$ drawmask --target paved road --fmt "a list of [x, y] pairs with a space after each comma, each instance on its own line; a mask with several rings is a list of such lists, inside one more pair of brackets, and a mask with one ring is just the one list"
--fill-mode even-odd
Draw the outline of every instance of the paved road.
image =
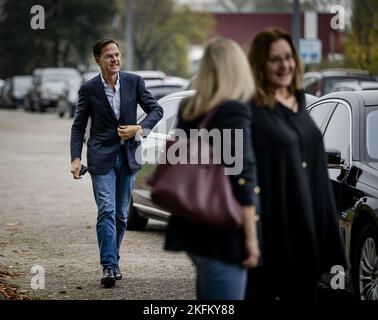
[[[93, 200], [89, 174], [79, 181], [74, 181], [70, 175], [69, 140], [71, 120], [57, 118], [55, 114], [31, 114], [20, 110], [14, 111], [0, 110], [0, 265], [0, 269], [18, 275], [5, 280], [17, 285], [30, 296], [41, 299], [191, 299], [195, 298], [193, 269], [190, 262], [184, 254], [167, 253], [162, 250], [165, 224], [151, 222], [145, 232], [127, 232], [122, 248], [121, 270], [126, 273], [125, 279], [120, 281], [115, 289], [102, 289], [98, 280], [101, 274], [95, 230], [96, 216], [96, 208]], [[36, 283], [30, 269], [35, 265], [43, 266], [45, 274], [45, 289], [31, 289], [31, 282]]]

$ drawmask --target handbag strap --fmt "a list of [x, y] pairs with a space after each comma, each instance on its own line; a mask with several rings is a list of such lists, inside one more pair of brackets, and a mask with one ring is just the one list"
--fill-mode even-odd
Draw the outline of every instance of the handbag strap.
[[209, 123], [218, 109], [219, 109], [219, 105], [214, 107], [208, 112], [207, 112], [203, 119], [198, 126], [198, 129], [206, 128]]

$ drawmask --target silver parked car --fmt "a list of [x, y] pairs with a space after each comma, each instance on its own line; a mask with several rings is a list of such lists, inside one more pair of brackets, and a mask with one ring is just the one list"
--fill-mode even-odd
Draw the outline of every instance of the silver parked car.
[[10, 108], [16, 108], [24, 106], [24, 100], [26, 95], [32, 84], [32, 77], [28, 75], [19, 75], [11, 77], [7, 80], [7, 84], [4, 91], [2, 93], [2, 103], [5, 107]]
[[81, 84], [93, 78], [99, 74], [99, 71], [92, 71], [83, 74], [81, 78], [76, 78], [76, 77], [66, 80], [64, 88], [62, 93], [58, 98], [56, 105], [56, 112], [59, 117], [62, 118], [66, 115], [69, 115], [70, 119], [74, 117], [76, 106], [78, 102], [78, 92], [80, 88]]
[[331, 88], [330, 92], [349, 91], [371, 90], [378, 90], [378, 82], [368, 81], [344, 81], [346, 82], [341, 82], [337, 83]]
[[190, 81], [186, 79], [179, 77], [174, 77], [166, 75], [165, 73], [159, 70], [155, 71], [151, 70], [140, 70], [136, 71], [127, 71], [133, 73], [139, 75], [144, 79], [146, 88], [147, 88], [157, 100], [169, 94], [180, 91], [187, 90], [190, 83]]
[[366, 81], [377, 82], [377, 78], [371, 74], [366, 70], [335, 68], [337, 69], [323, 69], [319, 71], [315, 72], [306, 72], [304, 75], [304, 88], [306, 93], [314, 95], [319, 97], [324, 95], [330, 92], [334, 85], [339, 82], [350, 81]]
[[[138, 173], [135, 187], [133, 191], [128, 220], [128, 229], [135, 230], [143, 230], [147, 225], [149, 217], [150, 218], [166, 222], [171, 214], [156, 206], [150, 199], [150, 189], [146, 181], [155, 168], [160, 153], [164, 150], [165, 144], [170, 134], [175, 127], [178, 110], [181, 102], [184, 98], [194, 95], [194, 90], [189, 91], [182, 91], [170, 94], [162, 98], [158, 101], [164, 111], [163, 117], [142, 142], [142, 170]], [[139, 117], [138, 122], [142, 120], [145, 115], [143, 114]]]
[[[128, 223], [128, 228], [134, 230], [143, 230], [147, 225], [149, 218], [166, 222], [171, 214], [155, 205], [150, 198], [150, 189], [146, 182], [148, 178], [156, 166], [157, 160], [160, 154], [164, 149], [166, 142], [172, 133], [176, 123], [179, 106], [183, 99], [194, 95], [195, 90], [188, 90], [174, 93], [166, 96], [159, 100], [159, 103], [162, 107], [164, 111], [164, 116], [154, 128], [150, 134], [142, 141], [142, 169], [138, 174], [136, 184], [132, 194], [132, 199], [130, 207]], [[317, 97], [306, 94], [306, 100], [307, 106], [318, 100]], [[144, 115], [140, 116], [139, 121], [142, 120]]]
[[32, 111], [36, 110], [42, 112], [46, 111], [49, 108], [55, 108], [59, 97], [66, 92], [67, 81], [81, 81], [81, 74], [77, 69], [71, 68], [45, 68], [43, 69], [36, 69], [33, 73], [33, 84], [28, 96], [28, 108]]

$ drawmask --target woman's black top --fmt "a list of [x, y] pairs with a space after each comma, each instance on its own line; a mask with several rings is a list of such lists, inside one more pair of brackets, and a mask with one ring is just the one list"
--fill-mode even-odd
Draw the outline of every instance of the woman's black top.
[[299, 110], [296, 114], [278, 102], [273, 109], [256, 105], [253, 101], [251, 107], [253, 116], [252, 127], [253, 143], [256, 156], [258, 172], [258, 179], [261, 191], [260, 196], [263, 244], [263, 261], [268, 273], [276, 283], [285, 282], [287, 286], [294, 281], [317, 280], [321, 272], [330, 271], [333, 265], [345, 265], [344, 251], [339, 232], [337, 213], [332, 190], [329, 182], [322, 136], [320, 131], [305, 109], [305, 96], [303, 90], [296, 93]]
[[[232, 230], [215, 228], [211, 227], [172, 215], [169, 222], [166, 234], [165, 249], [177, 251], [184, 251], [217, 259], [232, 262], [240, 262], [245, 258], [244, 233], [242, 229], [238, 230]], [[241, 205], [250, 205], [254, 204], [254, 195], [253, 191], [256, 185], [256, 170], [250, 130], [251, 124], [251, 115], [249, 106], [240, 102], [232, 100], [233, 101], [227, 101], [220, 105], [207, 126], [208, 130], [215, 129], [231, 129], [232, 134], [231, 145], [229, 144], [225, 147], [231, 147], [231, 152], [234, 156], [235, 148], [235, 129], [243, 129], [243, 168], [239, 175], [229, 175], [234, 195]], [[178, 118], [177, 128], [184, 130], [188, 136], [191, 129], [197, 129], [203, 117], [188, 122], [183, 119], [180, 110]], [[228, 143], [225, 138], [223, 143]], [[218, 191], [214, 189], [214, 194]]]

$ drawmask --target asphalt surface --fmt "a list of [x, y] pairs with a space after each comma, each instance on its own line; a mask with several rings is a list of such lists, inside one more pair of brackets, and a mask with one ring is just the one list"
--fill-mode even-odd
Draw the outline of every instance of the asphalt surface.
[[165, 225], [158, 222], [150, 222], [146, 231], [128, 231], [122, 244], [120, 266], [125, 278], [118, 282], [114, 289], [101, 289], [100, 280], [102, 270], [100, 266], [95, 227], [97, 211], [93, 198], [90, 177], [87, 173], [80, 181], [74, 181], [70, 172], [69, 140], [72, 119], [60, 119], [53, 113], [41, 114], [25, 112], [21, 110], [0, 110], [0, 283], [7, 283], [17, 286], [21, 293], [35, 299], [195, 299], [194, 270], [185, 254], [177, 254], [163, 251], [163, 246]]

